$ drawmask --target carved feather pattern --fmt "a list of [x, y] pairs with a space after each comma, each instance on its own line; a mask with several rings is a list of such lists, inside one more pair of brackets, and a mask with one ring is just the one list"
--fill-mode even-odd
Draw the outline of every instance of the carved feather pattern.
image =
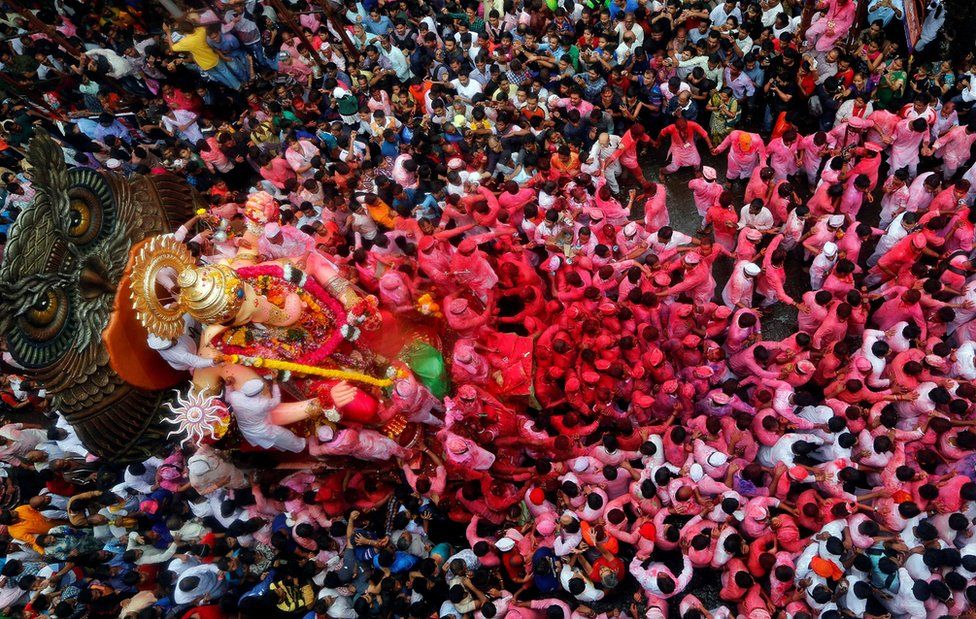
[[28, 148], [27, 157], [29, 163], [32, 167], [32, 186], [49, 200], [53, 208], [49, 214], [57, 220], [59, 230], [67, 230], [68, 198], [67, 199], [68, 177], [62, 148], [45, 132], [41, 130], [35, 130], [35, 136], [31, 141]]
[[[29, 373], [47, 389], [53, 405], [76, 429], [82, 441], [95, 455], [112, 460], [143, 460], [163, 443], [168, 432], [159, 415], [160, 406], [167, 394], [141, 391], [125, 383], [113, 369], [100, 337], [108, 322], [112, 308], [112, 294], [82, 295], [79, 276], [86, 267], [95, 269], [109, 284], [116, 284], [123, 273], [132, 244], [148, 236], [167, 232], [188, 219], [197, 206], [203, 206], [198, 194], [173, 175], [125, 178], [115, 174], [66, 169], [62, 150], [48, 135], [39, 133], [27, 149], [37, 194], [32, 205], [23, 211], [12, 228], [0, 270], [0, 334], [23, 348], [23, 356], [36, 368]], [[57, 288], [70, 302], [70, 329], [61, 331], [71, 336], [63, 350], [31, 342], [21, 331], [14, 318], [33, 306], [44, 291]], [[70, 206], [69, 191], [73, 187], [86, 187], [100, 197], [108, 221], [98, 241], [81, 247], [68, 237]]]

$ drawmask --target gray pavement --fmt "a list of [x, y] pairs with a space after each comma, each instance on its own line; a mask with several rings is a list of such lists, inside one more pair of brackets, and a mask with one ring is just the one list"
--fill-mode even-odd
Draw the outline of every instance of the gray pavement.
[[[688, 183], [695, 176], [689, 167], [666, 177], [664, 184], [667, 190], [671, 227], [688, 235], [694, 235], [701, 227], [703, 222], [696, 209]], [[791, 307], [777, 302], [761, 319], [765, 339], [780, 340], [796, 332], [797, 311]], [[788, 276], [786, 286], [787, 292], [797, 300], [809, 287], [809, 278], [799, 262], [791, 258], [786, 263]], [[642, 168], [647, 179], [656, 179], [659, 168], [663, 165], [666, 152], [664, 148], [647, 151], [642, 158]], [[716, 291], [719, 295], [731, 272], [732, 261], [721, 257], [715, 264], [713, 273], [717, 283]], [[717, 170], [719, 179], [725, 179], [726, 155], [712, 156], [702, 147], [704, 165], [712, 166]], [[737, 198], [736, 208], [741, 208], [745, 182], [731, 186], [731, 190]], [[627, 179], [621, 185], [626, 188]]]

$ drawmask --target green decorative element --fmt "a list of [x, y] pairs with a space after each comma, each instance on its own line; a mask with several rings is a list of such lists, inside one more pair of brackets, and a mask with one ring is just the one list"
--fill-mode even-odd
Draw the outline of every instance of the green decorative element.
[[448, 393], [449, 383], [446, 374], [444, 359], [441, 353], [435, 348], [426, 342], [415, 340], [404, 348], [399, 355], [418, 379], [427, 387], [436, 398], [441, 399]]

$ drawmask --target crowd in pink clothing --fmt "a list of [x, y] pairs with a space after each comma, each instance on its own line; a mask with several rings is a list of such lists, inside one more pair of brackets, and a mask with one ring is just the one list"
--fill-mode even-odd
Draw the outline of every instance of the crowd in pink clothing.
[[[330, 261], [345, 281], [435, 345], [444, 374], [407, 374], [369, 401], [407, 430], [357, 423], [330, 390], [317, 426], [278, 426], [244, 394], [227, 397], [249, 454], [221, 444], [176, 449], [125, 467], [95, 462], [67, 423], [47, 430], [18, 422], [0, 426], [0, 611], [23, 617], [430, 619], [696, 619], [931, 618], [976, 616], [976, 186], [973, 158], [976, 64], [928, 70], [946, 7], [929, 1], [909, 80], [896, 0], [868, 1], [871, 26], [857, 33], [855, 0], [817, 2], [806, 30], [796, 2], [608, 3], [347, 2], [324, 15], [315, 1], [220, 0], [172, 19], [160, 3], [106, 2], [128, 27], [95, 26], [85, 2], [65, 0], [54, 10], [30, 1], [95, 58], [77, 67], [47, 39], [2, 41], [4, 69], [39, 78], [65, 71], [82, 76], [83, 87], [47, 84], [45, 108], [6, 101], [1, 164], [17, 166], [37, 122], [63, 146], [70, 164], [125, 174], [177, 173], [210, 205], [174, 234], [202, 264], [235, 259]], [[3, 223], [31, 204], [30, 176], [4, 171]], [[390, 332], [359, 334], [349, 324], [343, 336], [358, 346], [335, 363], [388, 363], [372, 346]], [[177, 369], [211, 366], [186, 335], [159, 353]], [[247, 198], [267, 206], [268, 224], [249, 223], [258, 243], [242, 245]], [[119, 96], [148, 104], [131, 118], [118, 116]], [[295, 8], [299, 26], [288, 23], [278, 5]]]

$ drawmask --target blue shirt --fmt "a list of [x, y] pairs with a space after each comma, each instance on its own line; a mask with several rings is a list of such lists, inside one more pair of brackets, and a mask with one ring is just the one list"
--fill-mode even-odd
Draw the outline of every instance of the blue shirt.
[[[887, 26], [895, 16], [895, 11], [891, 8], [882, 5], [882, 0], [875, 0], [869, 4], [869, 9], [867, 18], [869, 24], [878, 20], [882, 21], [882, 26]], [[903, 0], [890, 0], [890, 4], [901, 13], [901, 16], [904, 17], [904, 11]]]
[[[407, 572], [419, 562], [419, 558], [406, 552], [396, 551], [394, 555], [394, 560], [389, 569], [394, 574]], [[373, 557], [372, 561], [373, 565], [376, 569], [380, 569], [379, 559], [378, 555]]]
[[133, 141], [128, 131], [118, 120], [114, 120], [112, 124], [106, 127], [94, 120], [86, 118], [78, 118], [76, 123], [81, 131], [83, 133], [92, 140], [103, 141], [106, 136], [112, 135], [128, 143]]
[[617, 16], [622, 12], [628, 14], [630, 14], [634, 12], [638, 6], [638, 2], [635, 0], [626, 0], [626, 4], [622, 10], [616, 3], [611, 1], [607, 8], [610, 14], [611, 19], [617, 19]]
[[417, 206], [415, 214], [416, 219], [420, 220], [424, 219], [435, 220], [439, 220], [442, 214], [442, 210], [437, 201], [431, 194], [427, 193], [422, 201]]
[[329, 151], [338, 147], [338, 140], [328, 131], [321, 131], [317, 133], [317, 136], [322, 143], [324, 143]]
[[556, 557], [554, 552], [551, 548], [543, 547], [535, 551], [532, 558], [533, 574], [533, 582], [536, 588], [541, 592], [546, 594], [560, 590], [560, 583], [558, 577], [556, 565]]
[[398, 142], [395, 141], [391, 142], [387, 140], [383, 140], [380, 147], [381, 155], [386, 158], [395, 158], [401, 154]]
[[247, 598], [256, 597], [261, 596], [270, 591], [270, 586], [273, 581], [275, 574], [275, 570], [271, 570], [266, 577], [251, 589], [239, 597], [239, 602]]
[[366, 31], [374, 35], [383, 36], [393, 29], [393, 23], [387, 15], [381, 15], [379, 21], [374, 21], [370, 18], [365, 19], [363, 22], [363, 26]]
[[753, 69], [744, 68], [743, 73], [747, 75], [752, 80], [754, 85], [759, 87], [763, 86], [765, 82], [764, 77], [764, 71], [758, 61]]

